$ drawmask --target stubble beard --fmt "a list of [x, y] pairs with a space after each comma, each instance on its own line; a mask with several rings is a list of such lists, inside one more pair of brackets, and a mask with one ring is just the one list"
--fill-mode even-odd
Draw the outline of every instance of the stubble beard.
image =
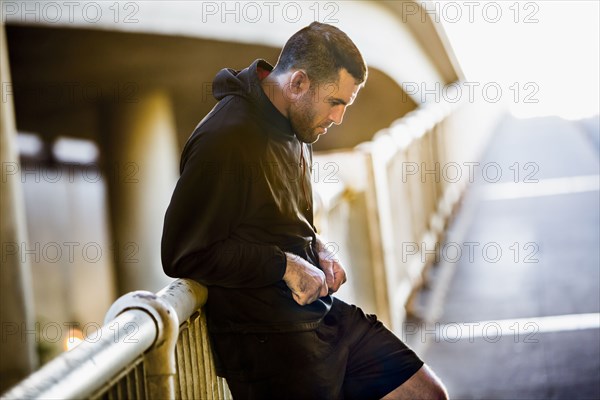
[[297, 107], [290, 110], [290, 123], [295, 134], [300, 141], [308, 144], [316, 142], [318, 140], [319, 136], [315, 128], [312, 124], [314, 123], [315, 112], [312, 105], [313, 96], [308, 92], [300, 102], [299, 102]]

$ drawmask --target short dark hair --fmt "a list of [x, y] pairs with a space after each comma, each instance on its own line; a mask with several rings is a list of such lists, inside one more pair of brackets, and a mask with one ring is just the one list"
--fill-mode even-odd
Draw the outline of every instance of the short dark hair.
[[349, 37], [342, 31], [334, 26], [317, 22], [313, 22], [290, 37], [284, 46], [282, 50], [274, 70], [275, 73], [283, 72], [292, 68], [305, 70], [309, 78], [316, 83], [337, 82], [340, 70], [344, 68], [354, 77], [357, 85], [361, 84], [366, 80], [368, 72], [366, 64], [359, 50]]

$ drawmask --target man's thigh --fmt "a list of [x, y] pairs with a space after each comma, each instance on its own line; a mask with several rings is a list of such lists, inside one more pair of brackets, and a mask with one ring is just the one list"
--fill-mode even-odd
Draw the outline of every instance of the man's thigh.
[[412, 377], [423, 365], [423, 361], [395, 335], [390, 331], [373, 315], [364, 314], [360, 308], [343, 303], [339, 306], [343, 310], [340, 314], [343, 319], [341, 323], [342, 328], [346, 330], [345, 343], [348, 348], [348, 357], [343, 387], [344, 398], [348, 400], [357, 399], [379, 399], [394, 390]]

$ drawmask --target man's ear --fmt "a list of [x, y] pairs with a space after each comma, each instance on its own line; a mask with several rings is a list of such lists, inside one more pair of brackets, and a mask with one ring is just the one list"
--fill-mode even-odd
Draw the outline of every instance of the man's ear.
[[302, 97], [309, 89], [310, 85], [310, 81], [305, 71], [301, 69], [296, 71], [291, 75], [289, 83], [289, 88], [290, 96], [297, 98]]

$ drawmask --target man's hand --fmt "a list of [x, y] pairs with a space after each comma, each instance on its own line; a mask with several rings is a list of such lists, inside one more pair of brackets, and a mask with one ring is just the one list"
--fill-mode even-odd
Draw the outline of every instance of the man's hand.
[[325, 274], [327, 286], [330, 294], [336, 292], [347, 279], [345, 270], [333, 252], [328, 249], [321, 237], [317, 235], [317, 250], [319, 259], [319, 263]]
[[296, 255], [286, 252], [287, 265], [283, 279], [292, 292], [294, 300], [301, 305], [310, 304], [319, 298], [328, 294], [328, 287], [326, 283], [326, 277], [323, 271], [319, 269], [300, 257]]

